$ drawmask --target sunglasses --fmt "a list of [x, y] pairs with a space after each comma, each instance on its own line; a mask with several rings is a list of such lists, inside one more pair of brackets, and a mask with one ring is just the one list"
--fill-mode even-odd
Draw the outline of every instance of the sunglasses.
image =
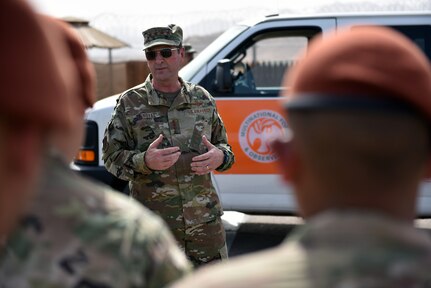
[[160, 55], [164, 58], [168, 58], [172, 56], [172, 52], [173, 50], [177, 50], [180, 48], [164, 48], [162, 49], [145, 51], [146, 59], [149, 60], [153, 60], [156, 58], [157, 52], [160, 52]]

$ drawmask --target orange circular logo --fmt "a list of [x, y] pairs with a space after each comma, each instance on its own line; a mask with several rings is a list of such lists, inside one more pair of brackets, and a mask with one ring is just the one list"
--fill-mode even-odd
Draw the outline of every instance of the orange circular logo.
[[270, 141], [284, 135], [285, 131], [288, 127], [287, 122], [283, 116], [276, 112], [271, 110], [258, 110], [247, 116], [240, 126], [239, 141], [242, 149], [249, 158], [258, 162], [267, 162], [265, 163], [273, 162], [277, 159], [270, 145], [269, 146]]

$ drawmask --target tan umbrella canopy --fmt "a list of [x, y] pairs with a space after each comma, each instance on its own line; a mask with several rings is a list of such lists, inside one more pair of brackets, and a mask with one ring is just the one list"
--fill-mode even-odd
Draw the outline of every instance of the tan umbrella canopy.
[[100, 48], [113, 49], [125, 47], [129, 46], [128, 44], [95, 28], [90, 26], [89, 21], [82, 19], [74, 17], [65, 17], [61, 19], [74, 27], [77, 31], [81, 37], [84, 44], [86, 48], [94, 48], [92, 47]]
[[109, 62], [110, 74], [110, 88], [112, 94], [112, 83], [113, 79], [112, 70], [112, 49], [116, 49], [130, 46], [126, 43], [89, 25], [89, 21], [80, 18], [72, 17], [65, 17], [61, 19], [73, 26], [80, 36], [86, 48], [99, 48], [108, 49]]

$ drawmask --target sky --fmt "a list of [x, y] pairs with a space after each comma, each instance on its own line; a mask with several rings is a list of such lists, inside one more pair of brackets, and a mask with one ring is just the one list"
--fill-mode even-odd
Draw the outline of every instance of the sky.
[[431, 7], [431, 0], [312, 0], [218, 0], [214, 1], [196, 0], [164, 0], [159, 2], [155, 1], [140, 0], [27, 0], [40, 12], [58, 17], [72, 16], [87, 19], [92, 24], [98, 24], [102, 26], [100, 19], [110, 17], [109, 22], [128, 22], [132, 25], [153, 25], [158, 21], [165, 26], [167, 22], [192, 26], [195, 23], [199, 23], [201, 19], [207, 20], [216, 17], [221, 17], [224, 21], [232, 19], [232, 23], [245, 20], [241, 18], [261, 16], [278, 13], [312, 13], [321, 10], [331, 11], [340, 9], [357, 11], [377, 6], [395, 9], [394, 7], [414, 7], [418, 10]]
[[[333, 0], [302, 0], [298, 1], [286, 0], [221, 0], [214, 1], [196, 0], [186, 0], [182, 1], [174, 0], [166, 0], [159, 2], [139, 0], [42, 0], [29, 0], [33, 5], [42, 12], [58, 17], [69, 16], [73, 16], [89, 18], [93, 18], [101, 14], [135, 15], [138, 14], [142, 15], [157, 14], [163, 15], [205, 11], [218, 11], [239, 9], [245, 7], [264, 7], [272, 10], [275, 14], [281, 8], [294, 6], [307, 8], [316, 5], [316, 2], [323, 4], [335, 1]], [[345, 0], [342, 2], [348, 2], [353, 0]]]
[[[376, 9], [404, 10], [411, 7], [415, 10], [426, 10], [431, 11], [431, 0], [296, 0], [218, 0], [214, 1], [198, 0], [185, 0], [181, 1], [175, 0], [152, 1], [144, 0], [27, 0], [36, 10], [42, 13], [57, 17], [76, 17], [88, 20], [92, 26], [129, 44], [128, 48], [114, 50], [114, 61], [138, 59], [142, 58], [142, 31], [155, 26], [165, 26], [172, 23], [182, 26], [185, 40], [193, 39], [191, 37], [219, 34], [236, 23], [248, 18], [259, 17], [271, 14], [282, 13], [301, 14], [319, 12], [364, 11]], [[90, 55], [93, 60], [99, 55], [102, 60], [106, 59], [106, 52], [91, 48]], [[196, 47], [198, 51], [200, 47]]]
[[[183, 29], [185, 39], [195, 35], [206, 35], [223, 31], [235, 23], [250, 17], [262, 16], [281, 12], [283, 10], [294, 8], [304, 11], [315, 6], [316, 0], [221, 0], [214, 1], [196, 0], [185, 0], [181, 1], [175, 0], [152, 1], [142, 0], [27, 0], [37, 11], [60, 18], [69, 16], [81, 18], [90, 21], [90, 25], [130, 44], [131, 48], [120, 49], [114, 50], [114, 58], [124, 58], [120, 54], [126, 53], [131, 58], [140, 57], [142, 42], [141, 32], [148, 28], [156, 26], [165, 26], [171, 23], [179, 24]], [[101, 60], [106, 59], [105, 52], [100, 53], [95, 49], [90, 50], [90, 56], [101, 55]], [[317, 0], [321, 4], [330, 3], [338, 0]], [[342, 0], [346, 1], [359, 1], [357, 0]]]

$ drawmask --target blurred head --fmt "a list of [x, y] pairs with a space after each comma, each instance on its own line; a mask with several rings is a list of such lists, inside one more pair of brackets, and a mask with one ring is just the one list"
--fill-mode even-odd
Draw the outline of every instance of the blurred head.
[[192, 46], [191, 44], [186, 44], [182, 45], [184, 46], [185, 53], [182, 66], [188, 65], [187, 64], [191, 61], [192, 61], [196, 52], [196, 51]]
[[153, 84], [157, 85], [159, 83], [172, 83], [177, 82], [178, 76], [178, 72], [182, 66], [184, 55], [184, 49], [182, 46], [183, 35], [180, 27], [174, 24], [171, 24], [165, 27], [157, 27], [151, 28], [143, 32], [144, 40], [144, 50], [146, 55], [148, 66], [153, 77]]
[[84, 119], [84, 114], [86, 109], [92, 106], [96, 99], [95, 90], [95, 79], [94, 68], [92, 64], [89, 60], [82, 42], [76, 31], [67, 23], [62, 20], [43, 15], [42, 17], [47, 31], [56, 32], [59, 36], [55, 39], [59, 44], [64, 43], [66, 47], [66, 59], [70, 62], [78, 77], [78, 82], [74, 91], [70, 96], [69, 112], [72, 118], [71, 124], [68, 129], [58, 129], [52, 131], [51, 136], [50, 144], [64, 156], [67, 161], [72, 161], [83, 142], [85, 132]]
[[326, 38], [313, 40], [307, 54], [285, 78], [285, 83], [290, 89], [286, 96], [286, 107], [290, 126], [293, 132], [293, 138], [290, 143], [274, 142], [274, 148], [279, 155], [285, 178], [294, 186], [301, 212], [306, 218], [328, 209], [364, 209], [382, 212], [398, 218], [411, 219], [415, 216], [416, 191], [421, 180], [425, 174], [429, 157], [430, 140], [429, 129], [431, 118], [431, 70], [427, 59], [415, 44], [397, 32], [383, 27], [363, 27], [345, 30]]
[[38, 17], [25, 2], [18, 0], [0, 1], [0, 37], [7, 40], [7, 45], [0, 45], [0, 68], [1, 74], [0, 81], [2, 89], [0, 99], [0, 237], [5, 235], [16, 222], [25, 205], [29, 201], [30, 193], [34, 188], [45, 147], [47, 134], [54, 129], [62, 129], [70, 126], [71, 118], [68, 107], [69, 86], [73, 88], [76, 79], [73, 74], [69, 74], [67, 62], [60, 66], [59, 60], [64, 56], [62, 49], [56, 51], [51, 44]]

